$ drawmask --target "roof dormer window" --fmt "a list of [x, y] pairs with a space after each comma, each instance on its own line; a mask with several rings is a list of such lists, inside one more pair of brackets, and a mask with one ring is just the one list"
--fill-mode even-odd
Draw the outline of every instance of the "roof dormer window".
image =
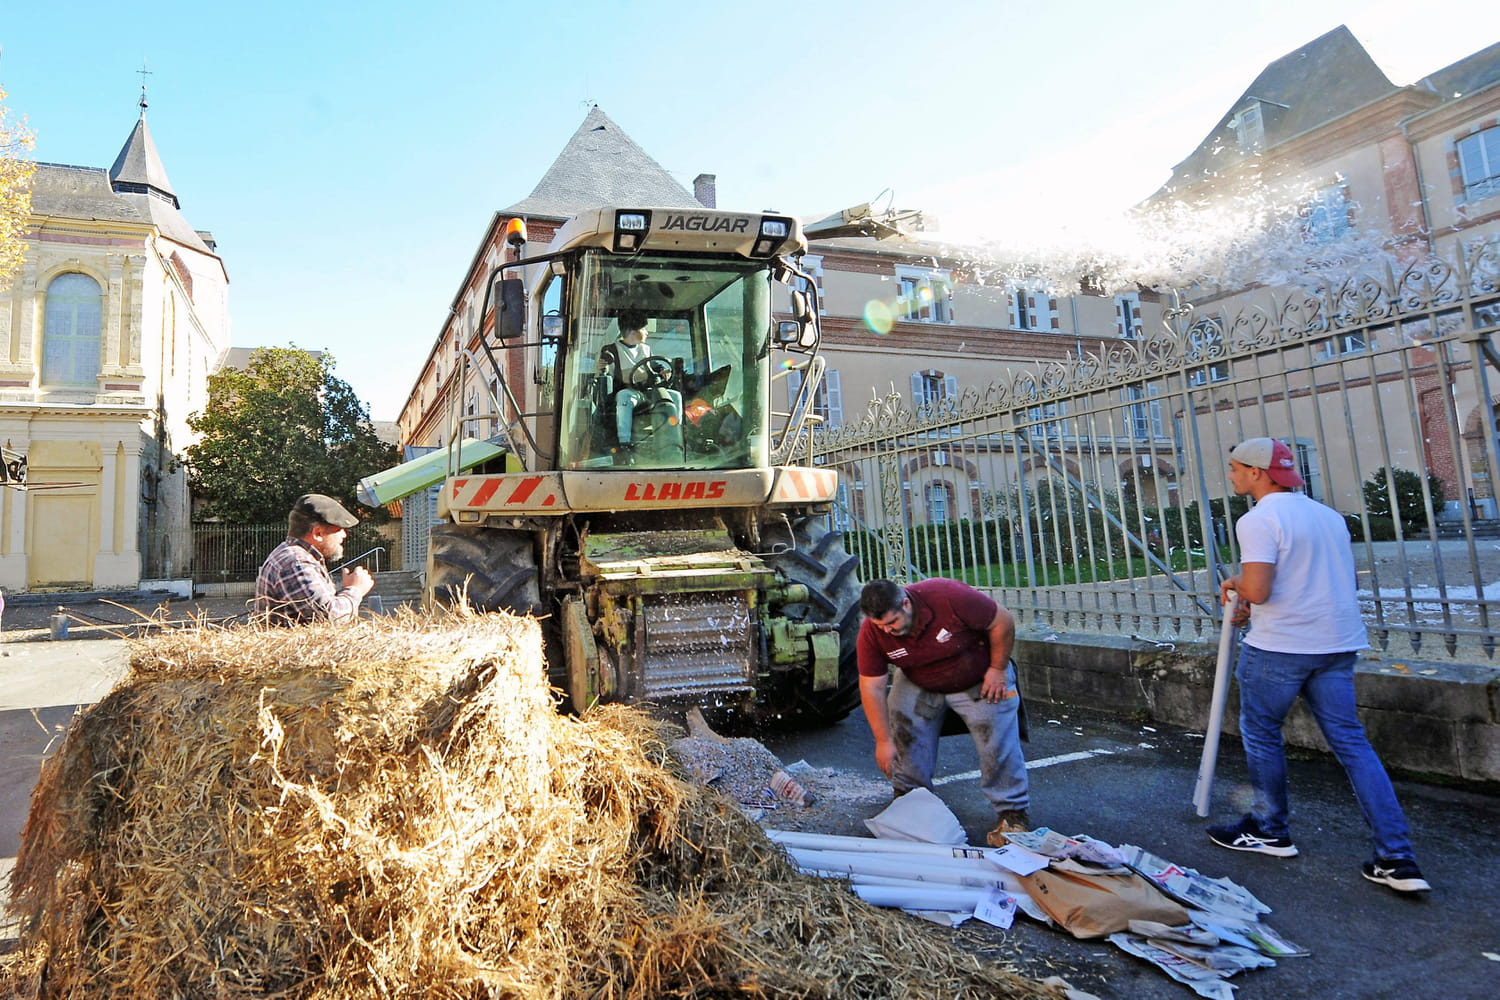
[[1242, 107], [1229, 122], [1235, 131], [1240, 152], [1248, 154], [1260, 152], [1265, 146], [1265, 133], [1262, 106], [1259, 100], [1252, 99]]

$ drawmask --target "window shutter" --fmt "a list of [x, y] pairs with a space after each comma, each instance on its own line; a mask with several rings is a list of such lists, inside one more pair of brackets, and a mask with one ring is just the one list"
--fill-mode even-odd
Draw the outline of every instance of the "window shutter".
[[842, 425], [841, 381], [839, 370], [830, 369], [825, 372], [825, 382], [828, 405], [828, 427], [838, 427]]
[[1470, 187], [1483, 177], [1481, 144], [1482, 140], [1482, 134], [1469, 137], [1459, 142], [1458, 149], [1462, 182], [1466, 187]]
[[910, 379], [912, 406], [917, 407], [925, 406], [924, 376], [919, 372], [911, 374]]

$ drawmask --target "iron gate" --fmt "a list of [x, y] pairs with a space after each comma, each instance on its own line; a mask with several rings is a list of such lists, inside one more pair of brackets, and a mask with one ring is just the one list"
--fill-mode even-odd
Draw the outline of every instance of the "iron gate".
[[812, 433], [806, 441], [810, 461], [841, 472], [840, 499], [831, 517], [863, 560], [865, 578], [955, 576], [990, 592], [1031, 629], [1111, 632], [1158, 641], [1211, 637], [1218, 632], [1217, 581], [1238, 558], [1231, 524], [1249, 501], [1232, 496], [1226, 478], [1228, 449], [1246, 437], [1275, 436], [1292, 444], [1310, 495], [1345, 513], [1354, 541], [1362, 597], [1375, 648], [1403, 655], [1493, 658], [1500, 566], [1500, 532], [1493, 486], [1498, 469], [1495, 330], [1500, 329], [1500, 241], [1459, 250], [1451, 261], [1428, 260], [1309, 288], [1167, 309], [1162, 328], [1099, 352], [1013, 371], [1001, 379], [915, 409], [899, 392], [875, 400], [858, 422]]

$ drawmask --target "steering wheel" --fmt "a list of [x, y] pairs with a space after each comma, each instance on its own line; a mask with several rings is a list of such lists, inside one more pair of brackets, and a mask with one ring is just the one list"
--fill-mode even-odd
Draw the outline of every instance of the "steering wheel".
[[634, 365], [626, 377], [626, 383], [630, 386], [643, 389], [651, 389], [669, 386], [674, 376], [673, 364], [665, 358], [652, 355], [643, 358]]

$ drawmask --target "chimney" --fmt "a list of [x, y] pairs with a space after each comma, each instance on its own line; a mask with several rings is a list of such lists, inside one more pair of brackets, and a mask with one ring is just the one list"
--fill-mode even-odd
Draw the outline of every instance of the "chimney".
[[716, 174], [699, 174], [693, 181], [694, 198], [703, 206], [710, 209], [716, 208]]

